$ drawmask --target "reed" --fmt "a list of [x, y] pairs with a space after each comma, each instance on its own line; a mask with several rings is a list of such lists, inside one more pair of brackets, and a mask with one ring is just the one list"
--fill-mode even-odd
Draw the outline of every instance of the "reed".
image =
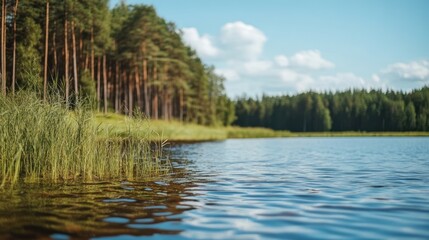
[[[26, 182], [93, 181], [111, 179], [133, 179], [152, 176], [168, 171], [168, 162], [162, 158], [162, 149], [164, 142], [160, 141], [152, 145], [149, 136], [153, 134], [147, 124], [136, 123], [128, 129], [138, 129], [141, 134], [136, 138], [131, 131], [122, 131], [120, 135], [112, 133], [107, 137], [101, 133], [100, 129], [95, 122], [91, 111], [86, 111], [83, 107], [71, 112], [58, 101], [44, 103], [33, 93], [23, 92], [13, 96], [0, 98], [0, 186], [12, 185], [21, 180]], [[109, 131], [105, 127], [102, 131]]]

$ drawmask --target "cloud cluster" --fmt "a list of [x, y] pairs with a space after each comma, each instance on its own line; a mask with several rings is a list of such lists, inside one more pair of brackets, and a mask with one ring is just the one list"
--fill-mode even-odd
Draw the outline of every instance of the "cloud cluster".
[[422, 81], [428, 83], [429, 83], [429, 61], [425, 60], [420, 60], [422, 61], [415, 61], [408, 63], [396, 63], [389, 66], [384, 70], [382, 71], [384, 74], [393, 75], [399, 78], [414, 81]]
[[183, 39], [188, 45], [193, 47], [198, 53], [200, 56], [205, 57], [214, 57], [218, 55], [219, 54], [219, 50], [213, 45], [212, 40], [209, 35], [200, 35], [197, 29], [193, 28], [184, 28], [182, 29], [183, 35]]
[[295, 54], [289, 58], [284, 55], [279, 55], [274, 58], [275, 63], [280, 67], [292, 67], [305, 69], [316, 70], [327, 69], [331, 69], [335, 67], [335, 64], [323, 58], [319, 50], [305, 50]]
[[[184, 41], [196, 50], [203, 59], [210, 63], [215, 63], [217, 73], [223, 75], [227, 80], [226, 84], [229, 94], [233, 96], [245, 93], [252, 95], [264, 93], [275, 94], [301, 92], [311, 90], [320, 91], [341, 90], [353, 88], [366, 89], [372, 88], [393, 89], [403, 89], [407, 86], [418, 87], [429, 83], [429, 61], [424, 60], [407, 63], [395, 63], [365, 79], [351, 72], [335, 72], [335, 64], [323, 57], [320, 50], [314, 49], [300, 51], [290, 56], [283, 54], [270, 58], [263, 57], [264, 47], [268, 39], [264, 33], [254, 26], [239, 21], [225, 24], [217, 36], [201, 35], [196, 28], [186, 28], [182, 29]], [[407, 81], [420, 82], [411, 86]]]

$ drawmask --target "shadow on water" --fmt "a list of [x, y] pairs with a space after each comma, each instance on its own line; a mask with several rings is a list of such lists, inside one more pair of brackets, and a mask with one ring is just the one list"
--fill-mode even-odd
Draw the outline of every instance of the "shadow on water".
[[[6, 191], [0, 195], [0, 239], [20, 239], [24, 238], [33, 239], [50, 237], [54, 239], [85, 238], [116, 236], [123, 234], [135, 236], [150, 236], [156, 234], [165, 234], [172, 235], [180, 233], [182, 230], [174, 228], [175, 223], [182, 221], [182, 213], [195, 208], [192, 204], [195, 194], [188, 190], [197, 184], [192, 178], [192, 174], [182, 167], [177, 167], [172, 174], [166, 178], [135, 182], [124, 181], [120, 182], [102, 182], [87, 184], [62, 185], [58, 184], [48, 185], [22, 185]], [[158, 228], [160, 224], [168, 224], [168, 228]], [[176, 162], [176, 166], [181, 165]]]

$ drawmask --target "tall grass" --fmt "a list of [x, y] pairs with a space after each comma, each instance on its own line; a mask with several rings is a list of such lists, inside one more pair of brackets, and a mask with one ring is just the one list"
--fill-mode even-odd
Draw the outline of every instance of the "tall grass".
[[[139, 128], [146, 127], [141, 132], [148, 132], [147, 136], [141, 135], [137, 138], [129, 134], [123, 133], [115, 137], [106, 137], [100, 134], [99, 128], [95, 123], [91, 111], [79, 110], [71, 112], [59, 102], [44, 103], [34, 94], [26, 92], [12, 97], [0, 97], [0, 186], [3, 187], [8, 184], [13, 184], [21, 180], [32, 182], [46, 181], [52, 182], [76, 180], [85, 181], [112, 179], [131, 179], [155, 175], [165, 171], [161, 158], [161, 150], [163, 143], [159, 143], [155, 149], [152, 147], [148, 136], [152, 134], [147, 126], [140, 124]], [[133, 129], [138, 127], [133, 125]]]

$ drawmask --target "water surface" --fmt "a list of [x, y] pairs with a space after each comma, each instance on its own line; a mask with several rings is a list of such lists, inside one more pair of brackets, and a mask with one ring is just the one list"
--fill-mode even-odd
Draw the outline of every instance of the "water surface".
[[429, 138], [287, 138], [281, 139], [230, 140], [225, 141], [172, 146], [169, 150], [175, 171], [168, 177], [137, 182], [108, 182], [62, 186], [55, 185], [22, 187], [0, 195], [0, 238], [47, 238], [59, 239], [80, 238], [107, 239], [137, 239], [143, 236], [164, 239], [380, 239], [392, 238], [399, 239], [429, 239]]

